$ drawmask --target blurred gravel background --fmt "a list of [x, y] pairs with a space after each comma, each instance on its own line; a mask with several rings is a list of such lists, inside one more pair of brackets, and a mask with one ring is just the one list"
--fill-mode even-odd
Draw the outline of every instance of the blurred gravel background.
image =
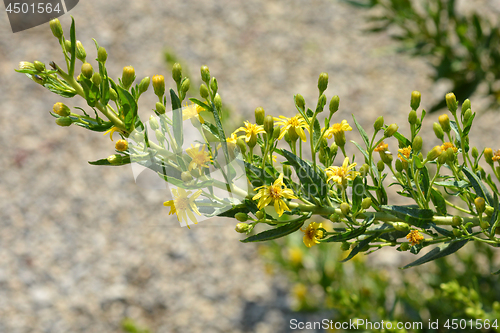
[[[126, 315], [157, 332], [286, 332], [289, 300], [286, 295], [286, 277], [267, 275], [256, 245], [240, 243], [232, 220], [207, 221], [192, 229], [181, 228], [162, 203], [169, 199], [167, 191], [145, 189], [135, 185], [129, 167], [113, 168], [91, 166], [86, 162], [109, 156], [115, 149], [109, 138], [76, 127], [66, 128], [57, 127], [49, 113], [53, 104], [62, 100], [14, 71], [20, 60], [64, 63], [57, 43], [47, 24], [13, 35], [5, 13], [0, 15], [0, 139], [2, 143], [0, 158], [0, 332], [120, 332], [119, 323]], [[121, 75], [121, 67], [134, 65], [139, 79], [157, 74], [170, 78], [164, 62], [163, 50], [169, 49], [187, 64], [198, 83], [198, 67], [206, 63], [217, 78], [223, 102], [234, 111], [234, 120], [252, 116], [255, 107], [262, 106], [273, 115], [294, 115], [293, 94], [301, 93], [312, 105], [317, 97], [317, 77], [322, 70], [330, 74], [328, 98], [335, 94], [341, 97], [341, 110], [336, 117], [339, 122], [354, 113], [363, 125], [370, 127], [377, 116], [383, 114], [387, 123], [398, 122], [403, 130], [408, 128], [406, 121], [411, 90], [421, 90], [423, 108], [444, 97], [447, 85], [432, 86], [427, 77], [429, 70], [423, 61], [393, 54], [394, 45], [387, 35], [367, 35], [362, 32], [365, 13], [337, 1], [304, 0], [274, 1], [176, 1], [84, 0], [71, 13], [76, 19], [77, 37], [85, 46], [90, 59], [95, 57], [92, 37], [108, 50], [108, 73], [115, 78]], [[499, 147], [497, 129], [500, 122], [495, 113], [479, 117], [472, 144]], [[148, 117], [155, 102], [151, 91], [141, 99], [141, 114]], [[436, 114], [426, 121], [425, 148], [437, 144], [431, 129]], [[66, 15], [59, 19], [69, 36], [70, 17]], [[71, 106], [84, 106], [81, 100], [64, 101]], [[476, 8], [487, 5], [487, 1], [474, 1]], [[347, 139], [358, 139], [357, 133], [351, 132]]]

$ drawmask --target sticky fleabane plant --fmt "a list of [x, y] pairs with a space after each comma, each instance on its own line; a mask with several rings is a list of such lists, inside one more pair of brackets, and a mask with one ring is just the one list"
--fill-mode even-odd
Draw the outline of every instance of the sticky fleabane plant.
[[[476, 147], [469, 147], [469, 136], [475, 116], [467, 99], [460, 106], [452, 92], [445, 97], [449, 113], [441, 115], [432, 127], [440, 143], [428, 151], [422, 151], [423, 139], [419, 134], [426, 114], [425, 110], [419, 111], [421, 96], [417, 90], [411, 93], [409, 119], [410, 133], [400, 134], [398, 124], [386, 124], [382, 116], [378, 117], [368, 135], [353, 115], [352, 123], [361, 135], [362, 143], [350, 141], [361, 153], [361, 164], [346, 154], [347, 134], [353, 129], [347, 120], [334, 117], [340, 106], [339, 96], [327, 99], [328, 74], [322, 73], [318, 80], [318, 100], [310, 107], [299, 93], [294, 96], [296, 114], [292, 116], [266, 114], [262, 107], [255, 108], [255, 121], [246, 121], [230, 135], [226, 135], [222, 123], [222, 99], [218, 91], [217, 79], [211, 76], [208, 66], [201, 66], [200, 98], [189, 98], [184, 105], [190, 86], [190, 78], [183, 77], [181, 65], [175, 63], [171, 72], [176, 88], [166, 90], [164, 76], [145, 77], [137, 83], [135, 70], [131, 65], [124, 68], [120, 79], [112, 80], [106, 69], [107, 51], [94, 40], [97, 58], [91, 61], [81, 42], [76, 40], [74, 19], [71, 24], [70, 39], [66, 40], [60, 23], [57, 19], [50, 21], [50, 26], [62, 49], [66, 70], [53, 61], [48, 69], [43, 62], [21, 62], [17, 71], [64, 98], [82, 97], [91, 113], [81, 108], [72, 109], [60, 102], [55, 104], [51, 113], [59, 126], [77, 125], [92, 131], [119, 135], [114, 154], [90, 164], [114, 166], [138, 164], [154, 172], [168, 183], [174, 199], [164, 202], [169, 214], [176, 214], [180, 223], [189, 226], [214, 216], [235, 218], [236, 231], [249, 235], [243, 242], [269, 241], [296, 232], [302, 232], [305, 247], [322, 246], [338, 242], [343, 250], [350, 250], [347, 260], [362, 252], [370, 253], [386, 246], [417, 254], [425, 247], [435, 247], [404, 268], [416, 266], [453, 253], [471, 241], [481, 242], [495, 247], [500, 245], [499, 204], [496, 181], [500, 180], [500, 152], [487, 147], [481, 154]], [[149, 88], [152, 82], [154, 94], [159, 98], [148, 121], [138, 117], [138, 100]], [[412, 201], [412, 205], [392, 205], [388, 203], [387, 186], [399, 186], [398, 194]], [[398, 152], [390, 152], [387, 143], [391, 140], [398, 141]], [[491, 166], [491, 172], [487, 173], [478, 163], [482, 158]], [[334, 223], [334, 228], [326, 229], [320, 219], [327, 219]], [[304, 158], [306, 148], [312, 160]]]

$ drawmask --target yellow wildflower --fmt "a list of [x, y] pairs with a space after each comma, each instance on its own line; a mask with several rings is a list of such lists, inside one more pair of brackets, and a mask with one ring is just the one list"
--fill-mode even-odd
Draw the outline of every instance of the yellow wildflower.
[[410, 158], [411, 150], [412, 152], [411, 146], [408, 146], [408, 147], [400, 149], [398, 149], [398, 157], [403, 161], [408, 161], [406, 160]]
[[188, 167], [189, 171], [190, 171], [198, 167], [201, 174], [202, 168], [209, 168], [208, 162], [212, 162], [212, 161], [211, 157], [208, 151], [205, 151], [205, 145], [200, 145], [198, 144], [194, 147], [192, 143], [191, 146], [192, 148], [185, 149], [187, 153], [192, 159]]
[[303, 241], [306, 246], [310, 248], [315, 245], [320, 243], [319, 240], [323, 238], [324, 234], [323, 230], [318, 230], [324, 227], [323, 226], [322, 223], [311, 222], [307, 227], [306, 229], [299, 229], [305, 234], [303, 238]]
[[339, 146], [342, 147], [344, 146], [346, 142], [345, 135], [344, 131], [352, 131], [352, 127], [348, 124], [346, 120], [342, 120], [342, 121], [343, 122], [334, 124], [328, 128], [326, 132], [325, 133], [324, 137], [330, 139], [332, 138], [332, 135], [335, 139], [335, 143]]
[[499, 161], [500, 159], [500, 149], [495, 152], [493, 158], [492, 156], [492, 161]]
[[245, 132], [245, 135], [241, 135], [240, 137], [245, 136], [245, 141], [248, 142], [253, 138], [256, 140], [258, 134], [263, 133], [265, 133], [263, 126], [249, 123], [248, 121], [245, 121], [244, 124], [246, 126], [238, 128], [235, 132], [235, 133], [240, 132]]
[[171, 190], [174, 195], [174, 200], [164, 202], [164, 206], [170, 207], [169, 215], [176, 214], [179, 222], [185, 221], [189, 229], [188, 217], [193, 223], [197, 224], [197, 220], [193, 212], [200, 216], [202, 216], [198, 209], [195, 203], [195, 199], [199, 197], [203, 190], [196, 191], [190, 198], [191, 192], [181, 188], [174, 189]]
[[331, 180], [340, 185], [345, 185], [347, 180], [354, 180], [360, 173], [356, 171], [351, 170], [357, 165], [357, 163], [349, 164], [349, 159], [347, 156], [344, 161], [342, 166], [333, 166], [329, 167], [325, 170], [328, 178], [327, 181], [328, 182]]
[[284, 200], [281, 198], [292, 199], [297, 199], [292, 190], [287, 188], [283, 181], [284, 174], [280, 174], [279, 178], [272, 185], [268, 186], [264, 185], [254, 189], [259, 192], [251, 199], [255, 200], [259, 200], [258, 204], [258, 208], [261, 209], [274, 202], [274, 207], [277, 214], [281, 217], [285, 210], [290, 211]]
[[380, 142], [374, 150], [376, 152], [384, 152], [388, 150], [388, 144], [386, 144], [382, 141], [383, 142]]
[[121, 133], [121, 130], [118, 128], [114, 126], [112, 127], [103, 134], [104, 135], [108, 134], [109, 132], [111, 141], [113, 141], [112, 137], [114, 133], [114, 132], [118, 132]]
[[183, 121], [194, 118], [198, 120], [199, 122], [203, 124], [205, 120], [198, 114], [202, 111], [204, 111], [204, 109], [198, 105], [194, 103], [193, 103], [189, 105], [186, 104], [184, 107], [182, 112], [183, 116]]
[[279, 116], [279, 118], [274, 118], [277, 125], [282, 126], [278, 139], [281, 140], [289, 129], [293, 128], [298, 136], [300, 137], [303, 142], [306, 142], [306, 136], [303, 128], [308, 129], [308, 126], [302, 115], [299, 114], [291, 118], [288, 118], [284, 116]]
[[417, 230], [411, 230], [409, 234], [406, 237], [412, 246], [417, 245], [415, 244], [420, 244], [424, 239], [423, 235]]
[[236, 145], [237, 144], [237, 140], [238, 138], [235, 132], [233, 132], [230, 137], [226, 138], [226, 142], [229, 143]]
[[454, 143], [449, 142], [445, 142], [445, 144], [444, 142], [442, 146], [441, 144], [441, 148], [443, 152], [447, 151], [448, 148], [452, 148], [453, 152], [455, 153], [459, 150], [452, 144]]

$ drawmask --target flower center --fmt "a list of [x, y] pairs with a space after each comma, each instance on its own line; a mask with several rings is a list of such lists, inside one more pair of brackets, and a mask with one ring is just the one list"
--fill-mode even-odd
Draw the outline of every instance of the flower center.
[[180, 211], [185, 210], [189, 207], [189, 200], [186, 196], [186, 198], [178, 198], [174, 200], [176, 210]]

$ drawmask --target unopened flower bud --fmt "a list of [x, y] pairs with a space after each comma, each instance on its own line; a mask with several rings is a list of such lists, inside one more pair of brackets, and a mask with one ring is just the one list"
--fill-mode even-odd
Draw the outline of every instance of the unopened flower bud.
[[455, 228], [454, 227], [453, 232], [452, 230], [454, 236], [457, 237], [461, 237], [463, 234], [462, 230]]
[[284, 136], [284, 140], [288, 143], [291, 143], [292, 142], [290, 138], [289, 132], [287, 131], [286, 131]]
[[273, 132], [273, 139], [274, 141], [278, 140], [278, 139], [280, 135], [281, 129], [280, 131], [280, 126], [275, 126]]
[[336, 155], [338, 151], [338, 147], [339, 148], [337, 144], [334, 141], [330, 147], [330, 150], [332, 155]]
[[264, 124], [265, 114], [265, 110], [261, 107], [257, 107], [255, 110], [255, 116], [256, 124], [258, 125], [262, 125]]
[[390, 137], [394, 135], [397, 131], [399, 127], [398, 126], [397, 124], [391, 124], [385, 129], [384, 134], [385, 137]]
[[102, 81], [102, 79], [99, 73], [97, 72], [93, 74], [91, 79], [94, 85], [99, 86], [100, 86], [100, 85]]
[[493, 159], [492, 161], [493, 155], [494, 157], [493, 150], [490, 148], [485, 148], [483, 154], [487, 163], [489, 164], [493, 164]]
[[141, 93], [141, 94], [147, 91], [149, 87], [150, 83], [150, 77], [146, 77], [142, 79], [139, 85], [139, 93]]
[[434, 132], [437, 138], [441, 140], [443, 140], [444, 136], [444, 132], [443, 129], [439, 123], [435, 122], [434, 121], [433, 128]]
[[65, 51], [69, 53], [70, 51], [71, 53], [71, 47], [72, 45], [70, 40], [65, 40], [64, 44], [65, 48]]
[[214, 98], [214, 102], [216, 109], [220, 112], [222, 109], [222, 101], [220, 96], [217, 92]]
[[428, 152], [426, 160], [427, 159], [428, 161], [432, 161], [434, 160], [440, 156], [442, 152], [442, 150], [441, 146], [435, 146], [433, 149]]
[[72, 119], [69, 117], [60, 117], [56, 119], [56, 124], [60, 126], [65, 127], [70, 126], [72, 123]]
[[191, 181], [193, 178], [193, 177], [190, 172], [186, 171], [185, 171], [181, 173], [181, 180], [186, 183]]
[[60, 102], [56, 103], [55, 103], [53, 107], [53, 112], [62, 117], [66, 117], [70, 115], [70, 108], [68, 107], [64, 104]]
[[164, 114], [166, 109], [164, 105], [160, 102], [157, 102], [155, 106], [156, 106], [156, 112], [159, 114]]
[[382, 162], [388, 165], [390, 165], [391, 164], [393, 160], [393, 156], [387, 151], [383, 151], [379, 152], [381, 159]]
[[317, 112], [322, 112], [327, 102], [327, 99], [325, 95], [323, 94], [321, 94], [318, 100], [318, 103]]
[[98, 50], [97, 55], [98, 53], [98, 61], [102, 63], [105, 63], [108, 57], [106, 49], [103, 47], [99, 47]]
[[408, 117], [408, 121], [411, 125], [415, 125], [417, 122], [417, 114], [415, 110], [411, 110]]
[[397, 159], [395, 163], [395, 167], [398, 172], [402, 172], [403, 168], [402, 161], [399, 159]]
[[236, 142], [236, 143], [240, 150], [243, 154], [246, 152], [246, 146], [245, 142], [242, 138], [238, 138]]
[[209, 95], [209, 92], [208, 88], [205, 84], [201, 84], [200, 87], [200, 96], [205, 99], [207, 99]]
[[110, 98], [112, 101], [116, 101], [118, 97], [116, 91], [112, 88], [110, 88], [109, 91], [110, 94]]
[[384, 124], [384, 120], [383, 116], [379, 116], [376, 120], [373, 126], [376, 132], [377, 132], [382, 128]]
[[261, 220], [265, 218], [266, 218], [266, 213], [262, 211], [259, 211], [255, 214], [258, 219]]
[[49, 24], [50, 24], [50, 29], [51, 29], [54, 36], [59, 39], [63, 36], [63, 30], [60, 22], [57, 18], [52, 20], [51, 20]]
[[438, 163], [441, 164], [441, 165], [446, 163], [448, 159], [447, 151], [442, 151], [437, 160], [438, 160]]
[[127, 66], [123, 68], [122, 79], [122, 85], [127, 91], [135, 80], [136, 77], [135, 70], [132, 66]]
[[400, 246], [400, 250], [403, 251], [408, 251], [410, 248], [411, 247], [409, 243], [405, 242], [406, 243], [402, 243]]
[[184, 96], [189, 90], [190, 88], [190, 80], [191, 79], [187, 78], [183, 80], [181, 86], [181, 91]]
[[201, 74], [201, 77], [204, 82], [208, 84], [208, 83], [210, 79], [210, 73], [209, 69], [206, 65], [202, 65], [200, 70]]
[[76, 41], [76, 56], [80, 61], [85, 62], [86, 62], [86, 52], [81, 42], [80, 41]]
[[466, 124], [468, 123], [473, 114], [472, 113], [471, 109], [467, 109], [463, 114], [463, 123]]
[[383, 172], [383, 171], [385, 167], [385, 163], [381, 160], [380, 159], [377, 163], [377, 168], [379, 172]]
[[165, 92], [165, 83], [163, 75], [154, 75], [152, 79], [152, 83], [155, 95], [156, 95], [161, 99], [163, 96]]
[[340, 204], [340, 208], [343, 215], [347, 216], [350, 212], [351, 211], [351, 207], [348, 203], [344, 202]]
[[157, 129], [156, 131], [155, 129], [155, 134], [156, 138], [160, 144], [161, 143], [164, 141], [165, 141], [165, 137], [161, 130]]
[[210, 81], [210, 88], [214, 94], [215, 93], [218, 91], [218, 83], [216, 78], [214, 77], [212, 77]]
[[335, 95], [336, 96], [333, 96], [330, 102], [329, 106], [330, 116], [337, 112], [339, 108], [339, 103], [340, 101], [339, 96]]
[[305, 101], [303, 96], [299, 94], [298, 93], [295, 97], [295, 102], [297, 106], [299, 109], [304, 110], [305, 108]]
[[479, 155], [478, 149], [475, 147], [474, 146], [471, 150], [472, 157], [475, 159], [477, 159]]
[[267, 115], [264, 120], [264, 129], [270, 137], [272, 137], [274, 128], [274, 120], [272, 116], [271, 115]]
[[321, 96], [326, 89], [327, 89], [328, 83], [328, 74], [323, 72], [323, 73], [320, 74], [318, 81], [318, 88]]
[[446, 151], [447, 158], [447, 162], [449, 163], [453, 163], [455, 160], [455, 154], [452, 148], [448, 148]]
[[370, 208], [372, 203], [372, 199], [368, 197], [366, 198], [364, 198], [361, 204], [361, 208], [365, 210]]
[[461, 225], [463, 223], [463, 219], [460, 216], [456, 215], [454, 217], [453, 215], [452, 221], [452, 225], [457, 227]]
[[478, 214], [482, 214], [485, 210], [485, 202], [484, 198], [480, 197], [477, 197], [474, 201], [475, 206], [478, 213]]
[[442, 129], [445, 133], [449, 133], [451, 129], [450, 124], [450, 120], [447, 114], [440, 115], [438, 119]]
[[117, 141], [115, 145], [115, 149], [119, 151], [126, 151], [128, 148], [128, 142], [125, 140], [121, 139]]
[[401, 231], [406, 232], [410, 231], [410, 225], [406, 223], [402, 222], [396, 222], [392, 224], [394, 225], [393, 226], [397, 231]]
[[122, 160], [122, 156], [118, 154], [113, 154], [115, 155], [110, 155], [107, 159], [107, 160], [110, 164], [115, 165], [119, 164]]
[[34, 63], [33, 64], [35, 69], [40, 72], [44, 72], [46, 67], [45, 68], [45, 64], [39, 61], [34, 61]]
[[240, 222], [246, 222], [248, 219], [248, 215], [246, 213], [240, 212], [235, 214], [235, 218]]
[[366, 177], [367, 173], [368, 175], [369, 169], [369, 165], [365, 163], [360, 167], [359, 173], [360, 171], [361, 176]]
[[463, 103], [461, 109], [462, 115], [467, 111], [465, 110], [471, 109], [471, 103], [469, 99], [466, 99]]
[[31, 70], [35, 69], [35, 67], [33, 63], [24, 61], [21, 61], [19, 64], [19, 69], [22, 70], [28, 69]]
[[159, 129], [159, 125], [157, 120], [155, 116], [151, 115], [149, 119], [149, 125], [151, 128], [151, 129], [155, 131], [155, 130]]
[[182, 79], [182, 68], [180, 64], [175, 62], [172, 68], [172, 77], [174, 81], [178, 84], [180, 84]]
[[418, 91], [413, 91], [411, 94], [411, 101], [410, 105], [412, 109], [413, 110], [417, 110], [420, 104], [421, 100], [421, 93]]
[[451, 92], [447, 94], [446, 93], [445, 100], [446, 98], [446, 103], [449, 110], [452, 114], [455, 114], [458, 108], [458, 105], [455, 94]]
[[485, 222], [484, 220], [480, 222], [480, 225], [481, 229], [485, 230], [489, 228], [490, 227], [490, 223], [486, 221]]
[[83, 75], [85, 77], [89, 79], [92, 77], [93, 73], [93, 69], [91, 64], [89, 63], [83, 63], [81, 68], [81, 72]]
[[[236, 232], [241, 233], [246, 233], [249, 229], [250, 225], [246, 223], [241, 222], [237, 224], [235, 228]], [[242, 213], [237, 213], [236, 215], [240, 214], [244, 214]]]
[[423, 138], [422, 140], [421, 136], [416, 136], [413, 141], [412, 146], [412, 150], [416, 152], [420, 151], [422, 148], [423, 142]]
[[345, 241], [341, 243], [341, 250], [344, 251], [348, 251], [350, 248], [350, 243]]
[[492, 218], [490, 217], [492, 216], [494, 212], [494, 208], [488, 205], [487, 205], [485, 209], [485, 213], [488, 217]]

